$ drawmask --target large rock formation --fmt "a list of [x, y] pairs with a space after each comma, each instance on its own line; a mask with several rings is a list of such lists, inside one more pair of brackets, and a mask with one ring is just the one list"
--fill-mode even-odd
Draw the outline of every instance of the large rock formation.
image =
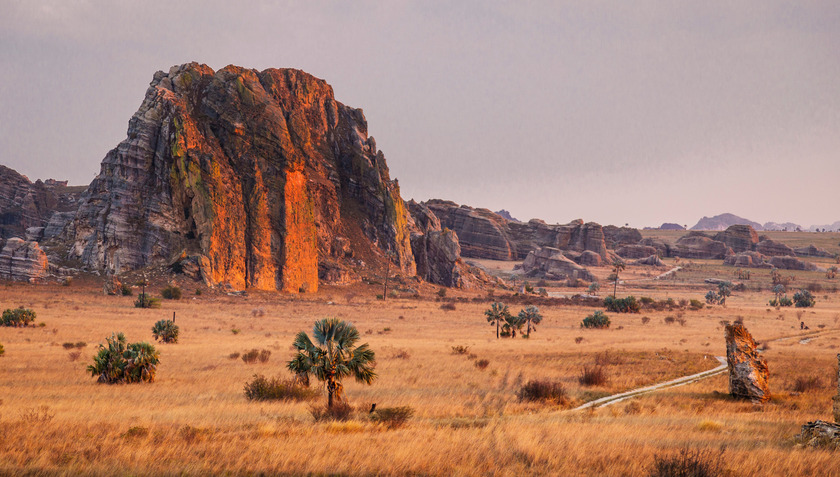
[[811, 257], [815, 257], [832, 258], [836, 255], [823, 249], [817, 247], [812, 244], [808, 246], [795, 249], [795, 255], [802, 256]]
[[767, 256], [792, 256], [796, 254], [793, 249], [785, 244], [768, 239], [759, 242], [755, 247], [755, 251]]
[[7, 280], [37, 282], [47, 278], [49, 274], [49, 266], [47, 256], [39, 246], [37, 242], [25, 241], [19, 238], [11, 238], [4, 243], [0, 252], [0, 279]]
[[66, 183], [52, 180], [31, 182], [28, 178], [7, 167], [0, 165], [0, 238], [25, 237], [27, 229], [46, 226], [54, 212], [75, 210], [78, 193], [73, 189], [68, 189]]
[[440, 221], [440, 225], [456, 232], [461, 246], [461, 252], [464, 257], [493, 259], [498, 260], [513, 260], [517, 258], [516, 246], [509, 235], [508, 221], [487, 209], [480, 208], [476, 209], [465, 205], [460, 206], [454, 202], [434, 199], [424, 203], [435, 215]]
[[529, 253], [521, 266], [527, 276], [557, 280], [568, 279], [579, 279], [593, 282], [594, 278], [590, 272], [565, 256], [561, 250], [549, 247], [543, 247]]
[[510, 231], [516, 245], [518, 259], [525, 259], [530, 252], [542, 247], [548, 247], [562, 250], [578, 252], [590, 251], [596, 253], [605, 261], [611, 261], [613, 256], [608, 254], [602, 226], [593, 222], [585, 223], [579, 219], [563, 225], [550, 225], [541, 220], [533, 219], [527, 223], [509, 223]]
[[724, 243], [699, 234], [690, 233], [682, 237], [670, 248], [669, 255], [682, 258], [695, 259], [722, 259], [732, 252], [730, 248]]
[[743, 253], [734, 254], [727, 256], [724, 261], [724, 264], [737, 267], [756, 268], [771, 268], [772, 266], [768, 261], [766, 256], [758, 252], [741, 252]]
[[612, 249], [616, 249], [623, 245], [637, 244], [643, 238], [639, 230], [629, 227], [619, 227], [611, 225], [603, 226], [603, 231], [607, 248]]
[[741, 323], [726, 325], [725, 331], [727, 358], [729, 373], [729, 389], [732, 396], [757, 402], [763, 402], [769, 400], [770, 396], [768, 380], [769, 374], [766, 362], [757, 352], [755, 342], [749, 332]]
[[230, 65], [216, 72], [205, 65], [192, 63], [157, 72], [139, 109], [130, 120], [127, 138], [104, 157], [99, 176], [90, 184], [68, 233], [74, 241], [71, 255], [81, 259], [88, 267], [115, 272], [164, 263], [185, 254], [201, 264], [206, 281], [260, 289], [293, 291], [318, 289], [319, 257], [329, 257], [335, 237], [346, 237], [357, 251], [367, 251], [366, 262], [381, 260], [387, 250], [403, 273], [414, 275], [415, 267], [410, 245], [409, 217], [396, 180], [391, 181], [384, 157], [368, 133], [363, 112], [335, 101], [330, 85], [302, 71], [291, 69], [250, 70]]
[[735, 253], [754, 250], [759, 241], [758, 233], [750, 225], [731, 225], [726, 230], [715, 235], [714, 240], [722, 242], [732, 249]]
[[790, 270], [814, 271], [819, 270], [819, 267], [814, 263], [801, 260], [795, 257], [789, 256], [784, 256], [780, 257], [770, 257], [769, 264], [776, 268]]
[[632, 259], [636, 259], [648, 257], [652, 255], [656, 255], [660, 251], [655, 247], [647, 245], [632, 244], [630, 245], [624, 245], [616, 250], [616, 254], [623, 258]]
[[840, 424], [819, 420], [809, 422], [802, 426], [800, 434], [795, 437], [795, 441], [799, 444], [804, 446], [816, 448], [826, 448], [832, 450], [840, 448]]
[[651, 237], [649, 237], [641, 240], [637, 245], [653, 247], [656, 251], [656, 254], [662, 257], [666, 257], [671, 256], [671, 252], [672, 244], [663, 240]]

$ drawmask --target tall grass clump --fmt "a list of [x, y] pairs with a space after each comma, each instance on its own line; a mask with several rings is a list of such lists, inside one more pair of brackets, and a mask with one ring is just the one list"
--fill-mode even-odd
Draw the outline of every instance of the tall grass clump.
[[690, 450], [685, 448], [680, 450], [678, 454], [665, 456], [659, 455], [655, 456], [652, 468], [648, 475], [651, 477], [710, 477], [722, 475], [723, 471], [722, 459], [720, 454], [714, 455], [709, 451]]
[[318, 392], [307, 387], [291, 379], [267, 378], [263, 375], [255, 374], [252, 380], [246, 383], [244, 389], [245, 396], [249, 400], [263, 401], [264, 400], [287, 400], [302, 401], [312, 399], [318, 396]]
[[404, 426], [407, 421], [414, 415], [414, 409], [409, 406], [401, 406], [399, 407], [388, 407], [375, 410], [371, 415], [371, 421], [385, 425], [389, 429], [395, 429]]
[[562, 383], [558, 381], [540, 380], [530, 380], [515, 394], [521, 403], [522, 401], [535, 402], [545, 402], [560, 405], [566, 405], [570, 402], [567, 393]]
[[159, 362], [159, 354], [151, 344], [144, 342], [128, 343], [124, 334], [119, 332], [106, 339], [106, 344], [100, 344], [98, 353], [94, 358], [94, 363], [87, 368], [93, 377], [98, 377], [98, 382], [107, 384], [124, 383], [153, 382], [156, 374], [156, 367]]
[[602, 366], [597, 365], [593, 366], [584, 366], [578, 378], [579, 384], [586, 386], [598, 386], [606, 384], [608, 380], [606, 372]]
[[3, 326], [12, 327], [25, 327], [34, 322], [37, 314], [32, 310], [21, 307], [14, 309], [7, 309], [3, 312], [1, 320]]
[[159, 340], [164, 343], [178, 343], [179, 327], [171, 320], [166, 320], [160, 320], [153, 325], [152, 332], [155, 340]]

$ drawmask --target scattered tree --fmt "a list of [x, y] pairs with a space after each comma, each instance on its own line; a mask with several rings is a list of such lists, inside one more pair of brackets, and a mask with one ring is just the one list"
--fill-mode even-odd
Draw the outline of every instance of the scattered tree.
[[355, 326], [336, 318], [326, 318], [316, 322], [313, 328], [313, 335], [317, 344], [313, 344], [305, 332], [299, 332], [292, 345], [297, 350], [297, 354], [287, 365], [288, 369], [296, 374], [300, 382], [309, 383], [309, 375], [314, 375], [318, 380], [323, 382], [328, 395], [328, 408], [332, 408], [335, 400], [343, 401], [343, 387], [341, 382], [343, 378], [350, 376], [370, 386], [377, 376], [374, 371], [375, 363], [375, 354], [366, 343], [356, 347], [359, 337], [359, 333]]
[[731, 295], [731, 289], [732, 283], [728, 282], [722, 282], [718, 284], [718, 289], [719, 303], [725, 306], [726, 298]]
[[526, 337], [530, 337], [531, 329], [536, 330], [536, 325], [540, 324], [543, 317], [540, 312], [538, 307], [534, 306], [529, 306], [519, 312], [519, 317], [522, 322], [527, 323]]
[[600, 286], [598, 282], [591, 282], [588, 288], [588, 292], [591, 294], [597, 294], [597, 293], [600, 288]]
[[498, 302], [494, 302], [491, 306], [491, 308], [485, 311], [485, 315], [488, 322], [489, 323], [496, 326], [496, 330], [497, 340], [500, 336], [500, 329], [502, 325], [510, 315], [508, 307], [502, 303]]
[[501, 337], [510, 337], [515, 338], [517, 331], [521, 332], [523, 326], [525, 322], [522, 319], [520, 315], [507, 314], [503, 319], [504, 322], [501, 329]]
[[624, 262], [618, 259], [615, 259], [612, 264], [613, 269], [612, 270], [613, 274], [609, 277], [614, 281], [614, 291], [613, 298], [616, 298], [617, 284], [619, 280], [619, 273], [624, 270], [625, 270], [626, 266]]
[[838, 266], [830, 266], [827, 270], [826, 274], [826, 278], [831, 279], [832, 279], [836, 278], [838, 270]]

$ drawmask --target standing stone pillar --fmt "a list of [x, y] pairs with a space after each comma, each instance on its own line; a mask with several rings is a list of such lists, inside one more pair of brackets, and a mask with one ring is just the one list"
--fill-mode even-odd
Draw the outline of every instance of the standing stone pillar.
[[838, 364], [838, 391], [837, 395], [833, 399], [833, 415], [835, 423], [840, 423], [840, 354], [837, 354]]
[[728, 366], [729, 370], [729, 384], [730, 394], [734, 397], [748, 399], [754, 402], [766, 402], [770, 397], [768, 381], [769, 373], [766, 361], [757, 353], [755, 341], [749, 332], [742, 324], [737, 323], [730, 325], [726, 325], [725, 334]]

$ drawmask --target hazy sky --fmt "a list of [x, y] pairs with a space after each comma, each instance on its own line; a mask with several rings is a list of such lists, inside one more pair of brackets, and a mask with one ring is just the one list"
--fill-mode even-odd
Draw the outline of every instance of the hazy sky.
[[370, 129], [406, 199], [442, 198], [494, 210], [506, 208], [521, 220], [536, 217], [561, 224], [574, 219], [641, 226], [671, 222], [692, 225], [702, 216], [730, 212], [758, 221], [793, 221], [806, 226], [840, 220], [837, 185], [840, 178], [840, 3], [836, 1], [589, 1], [562, 2], [418, 1], [168, 1], [0, 0], [0, 162], [34, 179], [52, 177], [86, 185], [94, 176], [105, 153], [125, 138], [128, 120], [139, 106], [155, 71], [195, 60], [218, 69], [230, 64], [254, 68], [297, 67], [330, 82], [340, 102], [364, 109]]

